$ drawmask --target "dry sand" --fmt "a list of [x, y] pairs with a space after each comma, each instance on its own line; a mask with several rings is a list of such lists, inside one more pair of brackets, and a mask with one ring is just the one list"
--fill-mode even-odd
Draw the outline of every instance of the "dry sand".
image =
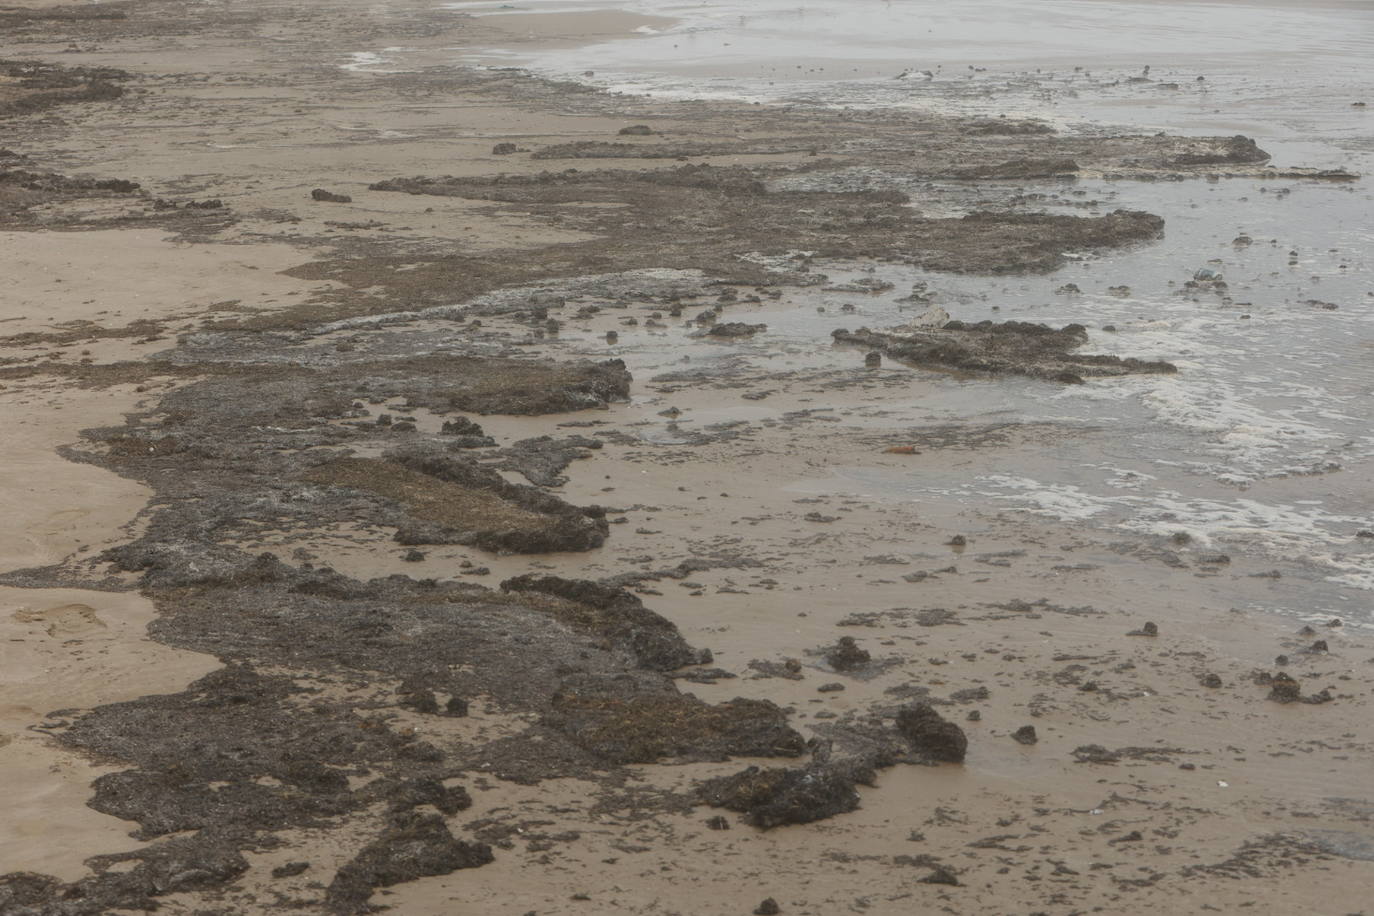
[[[692, 556], [750, 561], [640, 584], [639, 594], [737, 679], [682, 686], [712, 704], [740, 696], [776, 701], [805, 735], [835, 718], [910, 699], [987, 688], [941, 708], [970, 738], [966, 764], [884, 769], [855, 813], [770, 831], [706, 828], [714, 810], [639, 809], [591, 779], [559, 778], [528, 786], [468, 773], [474, 807], [448, 819], [454, 834], [495, 844], [494, 863], [399, 885], [372, 897], [400, 913], [747, 913], [768, 896], [786, 913], [1277, 912], [1356, 913], [1368, 907], [1374, 844], [1368, 639], [1347, 627], [1298, 638], [1295, 621], [1233, 610], [1246, 601], [1302, 594], [1250, 562], [1167, 564], [1157, 543], [1121, 543], [979, 504], [939, 508], [854, 497], [833, 470], [859, 466], [973, 475], [986, 452], [1077, 433], [1031, 429], [985, 444], [970, 430], [911, 454], [889, 454], [917, 413], [865, 414], [920, 401], [922, 377], [904, 370], [773, 373], [766, 357], [719, 386], [637, 380], [630, 403], [545, 418], [475, 417], [500, 445], [539, 435], [623, 433], [565, 471], [564, 500], [618, 506], [607, 544], [596, 552], [501, 556], [464, 546], [428, 546], [423, 564], [406, 563], [387, 529], [320, 531], [305, 539], [268, 533], [247, 549], [295, 550], [359, 580], [392, 574], [454, 576], [490, 584], [534, 570], [584, 580], [670, 566]], [[230, 226], [158, 222], [146, 201], [53, 204], [36, 227], [0, 232], [5, 269], [0, 331], [6, 368], [50, 362], [59, 368], [1, 381], [0, 571], [53, 565], [100, 580], [100, 551], [135, 536], [152, 491], [142, 483], [58, 454], [88, 427], [113, 426], [188, 380], [164, 373], [99, 385], [79, 365], [143, 360], [211, 321], [328, 311], [343, 284], [301, 267], [373, 255], [366, 233], [385, 234], [400, 267], [450, 251], [557, 260], [567, 246], [601, 237], [594, 226], [460, 198], [367, 193], [367, 183], [392, 176], [526, 174], [568, 165], [491, 154], [495, 142], [537, 147], [586, 139], [620, 142], [616, 130], [635, 119], [571, 94], [470, 83], [445, 67], [455, 43], [484, 48], [512, 41], [580, 42], [662, 22], [609, 13], [456, 18], [419, 4], [249, 3], [221, 13], [135, 0], [125, 21], [2, 25], [15, 39], [10, 55], [149, 74], [119, 100], [76, 104], [8, 120], [5, 144], [59, 172], [136, 180], [163, 197], [224, 200], [238, 217]], [[9, 801], [0, 819], [0, 873], [30, 871], [76, 881], [88, 856], [139, 849], [131, 824], [87, 807], [90, 780], [124, 765], [78, 754], [43, 731], [99, 705], [181, 690], [220, 662], [146, 637], [157, 609], [125, 576], [93, 589], [0, 587], [0, 768]], [[166, 912], [268, 912], [275, 892], [289, 911], [319, 911], [322, 887], [383, 819], [375, 808], [337, 828], [303, 826], [282, 832], [283, 846], [249, 852], [249, 870], [228, 888], [161, 895]], [[399, 718], [444, 750], [520, 732], [530, 721], [475, 698], [471, 719]], [[741, 761], [630, 767], [627, 784], [647, 797], [740, 769]], [[1328, 687], [1337, 699], [1320, 705], [1270, 703], [1252, 679], [1284, 652], [1307, 694]], [[615, 356], [598, 338], [646, 309], [589, 316], [541, 354]], [[730, 111], [679, 110], [654, 124], [684, 143], [728, 137]], [[742, 435], [673, 443], [660, 410], [751, 422]], [[833, 672], [814, 651], [851, 634], [881, 663], [862, 678]], [[351, 51], [406, 46], [400, 74], [337, 69]], [[355, 288], [349, 308], [410, 307], [387, 283]], [[800, 679], [757, 677], [750, 660], [800, 659]], [[800, 154], [718, 156], [717, 164], [803, 162]], [[1115, 762], [1078, 762], [1073, 751], [1091, 745], [1125, 753]], [[922, 883], [935, 860], [958, 872], [961, 886]], [[311, 202], [314, 186], [354, 195], [351, 205]], [[521, 337], [527, 326], [497, 317], [483, 331]], [[308, 859], [300, 876], [270, 878], [270, 868]], [[139, 336], [100, 336], [138, 321], [155, 323]], [[1034, 724], [1040, 742], [1027, 747], [1009, 735]], [[422, 433], [448, 418], [416, 413]], [[1314, 637], [1328, 640], [1330, 653], [1303, 653]], [[1159, 636], [1126, 636], [1149, 620]]]

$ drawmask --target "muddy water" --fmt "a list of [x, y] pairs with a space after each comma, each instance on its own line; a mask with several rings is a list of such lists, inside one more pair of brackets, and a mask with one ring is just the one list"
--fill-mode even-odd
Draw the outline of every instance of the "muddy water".
[[[834, 285], [863, 276], [894, 284], [879, 296], [809, 289], [731, 319], [767, 322], [769, 334], [728, 348], [687, 340], [687, 331], [623, 331], [618, 349], [640, 376], [679, 366], [689, 342], [694, 365], [737, 363], [742, 353], [769, 370], [830, 367], [859, 357], [829, 345], [831, 329], [902, 324], [928, 306], [899, 301], [917, 284], [954, 318], [1079, 322], [1091, 328], [1091, 351], [1172, 360], [1182, 371], [1065, 388], [1039, 382], [938, 378], [933, 395], [849, 422], [863, 427], [1011, 422], [1055, 424], [1065, 432], [1051, 444], [992, 454], [941, 479], [861, 467], [832, 468], [829, 479], [793, 482], [803, 492], [855, 492], [879, 501], [973, 502], [1141, 536], [1189, 536], [1194, 544], [1266, 557], [1311, 584], [1300, 612], [1374, 615], [1374, 540], [1355, 535], [1374, 526], [1374, 247], [1374, 195], [1369, 184], [1281, 180], [1161, 183], [1103, 182], [1087, 178], [1033, 189], [1040, 197], [1016, 199], [1026, 188], [992, 183], [954, 195], [969, 210], [1006, 205], [1095, 215], [1125, 206], [1160, 213], [1168, 222], [1164, 240], [1135, 251], [1081, 259], [1050, 276], [989, 280], [862, 264], [825, 264]], [[667, 98], [732, 98], [1042, 117], [1067, 130], [1160, 129], [1188, 133], [1244, 133], [1259, 138], [1276, 163], [1374, 171], [1374, 121], [1354, 103], [1374, 95], [1374, 2], [1303, 3], [935, 2], [684, 3], [650, 0], [621, 5], [636, 12], [677, 16], [677, 25], [627, 40], [573, 49], [488, 52], [487, 60]], [[843, 179], [854, 187], [899, 187], [928, 215], [951, 215], [949, 206], [923, 208], [923, 187], [858, 168]], [[605, 3], [520, 4], [530, 12], [603, 8]], [[1226, 287], [1186, 287], [1201, 269], [1222, 275]], [[454, 7], [479, 15], [497, 5], [467, 2]], [[1055, 292], [1071, 282], [1081, 293]]]

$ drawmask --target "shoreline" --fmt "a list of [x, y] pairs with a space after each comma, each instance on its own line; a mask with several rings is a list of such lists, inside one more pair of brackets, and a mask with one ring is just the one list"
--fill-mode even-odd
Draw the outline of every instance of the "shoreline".
[[[23, 771], [33, 813], [3, 826], [0, 904], [48, 906], [63, 887], [3, 874], [26, 869], [78, 881], [74, 836], [85, 853], [133, 854], [118, 870], [99, 859], [83, 886], [95, 907], [156, 899], [169, 911], [263, 912], [284, 892], [304, 911], [352, 912], [370, 900], [407, 913], [449, 913], [455, 899], [501, 913], [546, 912], [649, 912], [680, 896], [701, 912], [742, 913], [772, 895], [787, 913], [942, 906], [954, 912], [1228, 906], [1299, 907], [1314, 894], [1357, 908], [1368, 880], [1367, 635], [1234, 609], [1304, 591], [1255, 558], [1083, 529], [977, 503], [892, 503], [789, 488], [844, 467], [975, 474], [998, 454], [1036, 459], [1092, 432], [1072, 425], [942, 421], [920, 407], [954, 382], [888, 357], [865, 370], [863, 353], [798, 342], [777, 327], [712, 338], [712, 327], [752, 327], [769, 308], [797, 310], [858, 256], [911, 257], [882, 239], [919, 237], [919, 266], [1012, 277], [1053, 269], [1075, 245], [1109, 256], [1154, 244], [1144, 217], [1003, 218], [984, 224], [911, 216], [895, 198], [825, 189], [780, 202], [754, 187], [847, 157], [848, 116], [616, 99], [523, 77], [431, 67], [330, 80], [317, 68], [378, 24], [362, 21], [321, 42], [312, 16], [355, 7], [331, 0], [285, 20], [254, 10], [299, 56], [271, 56], [254, 85], [251, 41], [225, 33], [213, 14], [175, 45], [140, 15], [83, 26], [102, 63], [141, 73], [116, 100], [74, 103], [10, 119], [23, 170], [138, 179], [142, 190], [80, 188], [49, 176], [41, 191], [0, 189], [5, 244], [47, 246], [17, 274], [27, 322], [6, 325], [0, 395], [15, 425], [79, 416], [29, 451], [54, 494], [23, 506], [48, 519], [77, 480], [104, 481], [121, 498], [80, 519], [80, 539], [7, 549], [1, 621], [10, 632], [0, 766]], [[1052, 185], [1051, 156], [1074, 157], [1074, 171], [1177, 173], [1180, 148], [1238, 175], [1266, 174], [1234, 149], [1185, 141], [967, 133], [979, 123], [907, 113], [865, 116], [879, 147], [867, 167], [910, 170], [907, 137], [929, 138], [919, 166], [946, 186], [1016, 162], [1027, 187]], [[877, 767], [854, 812], [763, 832], [700, 800], [701, 785], [752, 764], [836, 775], [836, 762]], [[814, 743], [766, 758], [738, 732], [616, 734], [600, 713], [566, 707], [568, 692], [621, 704], [667, 702], [683, 717], [740, 715], [744, 696], [767, 728]], [[965, 763], [888, 762], [894, 715], [923, 699], [968, 737]], [[397, 13], [387, 45], [426, 44], [437, 60], [468, 26], [417, 4]], [[375, 861], [407, 829], [447, 864], [392, 880]], [[741, 257], [781, 239], [819, 252], [769, 272]], [[1333, 701], [1283, 704], [1264, 699], [1278, 670]], [[707, 665], [654, 667], [644, 660], [649, 631], [662, 651], [712, 650]], [[496, 588], [529, 573], [603, 583], [549, 592]], [[378, 734], [356, 750], [302, 744], [303, 722], [328, 735]], [[193, 859], [208, 878], [167, 882], [168, 856]], [[586, 549], [521, 552], [512, 530]], [[842, 635], [872, 656], [849, 669], [830, 660]], [[1031, 386], [1044, 365], [1019, 352], [1003, 369]], [[185, 745], [187, 730], [237, 703], [244, 709]], [[89, 681], [99, 671], [101, 688], [65, 699], [57, 676]], [[225, 766], [234, 741], [260, 748], [258, 764]], [[361, 490], [348, 461], [374, 461], [370, 487]], [[863, 286], [829, 295], [877, 310]], [[553, 155], [494, 154], [497, 141]], [[464, 700], [466, 715], [443, 715], [445, 697]], [[317, 185], [352, 201], [310, 200]], [[1010, 738], [1034, 722], [1038, 745]], [[575, 166], [562, 183], [537, 176]], [[625, 158], [660, 144], [661, 158]]]

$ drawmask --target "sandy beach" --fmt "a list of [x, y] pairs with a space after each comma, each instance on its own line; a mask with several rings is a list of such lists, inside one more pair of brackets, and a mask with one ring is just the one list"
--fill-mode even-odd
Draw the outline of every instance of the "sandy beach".
[[[1370, 451], [1370, 208], [1358, 122], [1307, 160], [1231, 130], [1073, 129], [995, 105], [1025, 90], [897, 108], [641, 96], [582, 81], [487, 65], [671, 35], [675, 19], [631, 10], [489, 11], [420, 4], [0, 1], [0, 510], [0, 914], [360, 912], [526, 914], [1366, 912], [1374, 881]], [[1206, 441], [1154, 421], [1244, 401], [1250, 382], [1274, 397]], [[1121, 78], [1075, 87], [1087, 106], [1129, 112]], [[1320, 416], [1288, 405], [1327, 362]], [[1253, 112], [1191, 113], [1189, 125], [1265, 119]], [[1363, 116], [1348, 92], [1332, 117]]]

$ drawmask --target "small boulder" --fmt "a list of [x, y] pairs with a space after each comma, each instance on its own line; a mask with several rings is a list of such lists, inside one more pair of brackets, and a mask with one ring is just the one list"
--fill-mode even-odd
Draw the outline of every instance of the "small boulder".
[[929, 703], [917, 703], [899, 710], [897, 716], [897, 730], [910, 746], [914, 756], [930, 762], [962, 763], [965, 759], [968, 743], [966, 735], [958, 725], [944, 719]]

